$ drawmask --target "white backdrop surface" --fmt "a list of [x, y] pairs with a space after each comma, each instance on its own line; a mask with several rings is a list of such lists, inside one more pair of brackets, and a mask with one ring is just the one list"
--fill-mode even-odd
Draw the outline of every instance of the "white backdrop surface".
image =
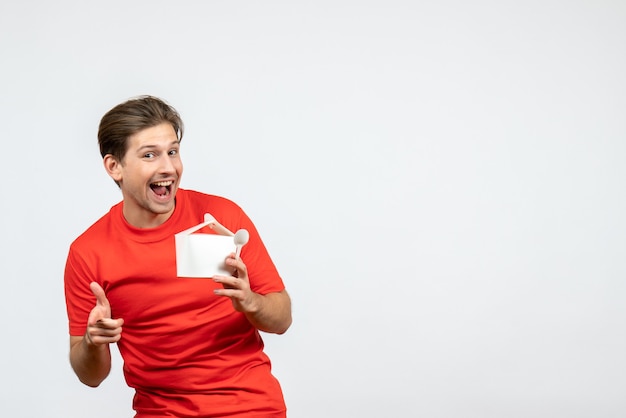
[[116, 350], [112, 375], [96, 390], [81, 385], [69, 367], [67, 322], [63, 294], [63, 269], [69, 243], [122, 197], [102, 167], [95, 138], [99, 119], [110, 107], [137, 94], [163, 96], [181, 112], [187, 127], [181, 150], [186, 169], [181, 186], [228, 197], [240, 204], [255, 221], [292, 295], [295, 323], [286, 335], [265, 337], [275, 372], [284, 388], [290, 418], [379, 417], [476, 418], [491, 417], [623, 417], [626, 410], [626, 77], [626, 3], [619, 1], [348, 1], [118, 1], [103, 2], [26, 0], [0, 3], [0, 118], [3, 140], [2, 248], [0, 306], [3, 325], [0, 352], [0, 415], [15, 418], [131, 417], [131, 391], [124, 383]]

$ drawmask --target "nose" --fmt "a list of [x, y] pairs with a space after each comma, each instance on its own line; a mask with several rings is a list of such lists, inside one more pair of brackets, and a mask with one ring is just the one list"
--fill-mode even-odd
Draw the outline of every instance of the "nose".
[[159, 170], [160, 173], [168, 173], [166, 174], [174, 173], [176, 170], [174, 159], [169, 156], [170, 155], [166, 155], [160, 159], [160, 163]]

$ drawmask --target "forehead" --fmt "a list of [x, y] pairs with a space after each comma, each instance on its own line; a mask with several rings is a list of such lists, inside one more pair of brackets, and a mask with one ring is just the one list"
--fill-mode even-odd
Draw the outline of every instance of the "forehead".
[[129, 137], [128, 145], [129, 149], [136, 149], [141, 147], [154, 146], [154, 147], [161, 146], [169, 146], [173, 143], [178, 143], [179, 141], [176, 132], [171, 124], [166, 123], [144, 129]]

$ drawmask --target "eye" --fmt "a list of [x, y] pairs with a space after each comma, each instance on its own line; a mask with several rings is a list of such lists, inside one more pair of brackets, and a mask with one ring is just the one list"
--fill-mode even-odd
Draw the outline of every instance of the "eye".
[[147, 152], [149, 153], [145, 153], [143, 157], [149, 159], [151, 159], [155, 157], [155, 153], [151, 152]]
[[171, 156], [174, 156], [178, 154], [178, 150], [174, 149], [170, 150], [168, 154]]

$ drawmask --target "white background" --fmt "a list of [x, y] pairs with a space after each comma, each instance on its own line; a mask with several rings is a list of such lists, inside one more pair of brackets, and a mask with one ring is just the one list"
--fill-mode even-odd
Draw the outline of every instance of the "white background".
[[57, 1], [3, 1], [0, 6], [0, 114], [2, 145], [2, 245], [1, 280], [0, 415], [15, 418], [131, 417], [131, 390], [125, 386], [117, 353], [111, 376], [97, 389], [86, 388], [74, 377], [68, 362], [68, 336], [63, 291], [63, 269], [69, 243], [122, 197], [102, 167], [95, 136], [100, 118], [109, 108], [137, 94], [162, 96], [181, 112], [187, 128], [181, 152], [186, 169], [181, 186], [228, 197], [240, 204], [255, 221], [293, 297], [294, 324], [285, 336], [266, 336], [267, 348], [285, 392], [290, 418], [377, 417], [623, 417], [626, 412], [626, 4], [622, 1], [388, 1]]

